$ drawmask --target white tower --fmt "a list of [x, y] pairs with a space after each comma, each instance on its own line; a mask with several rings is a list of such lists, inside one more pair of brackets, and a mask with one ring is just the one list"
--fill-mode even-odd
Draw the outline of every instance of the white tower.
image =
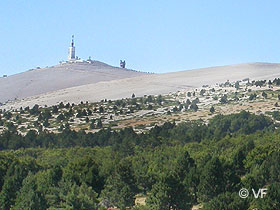
[[68, 61], [75, 61], [75, 54], [74, 39], [74, 35], [72, 35], [72, 37], [71, 46], [69, 47], [68, 56]]

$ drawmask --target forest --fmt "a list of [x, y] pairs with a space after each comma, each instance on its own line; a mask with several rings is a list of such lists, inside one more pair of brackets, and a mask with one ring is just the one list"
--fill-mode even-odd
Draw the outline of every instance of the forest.
[[[26, 135], [21, 135], [12, 126], [0, 135], [0, 210], [23, 210], [59, 210], [63, 209], [72, 210], [103, 210], [113, 206], [120, 209], [145, 210], [187, 210], [199, 204], [205, 210], [221, 209], [230, 210], [241, 209], [280, 209], [280, 145], [279, 141], [280, 137], [279, 126], [272, 118], [262, 115], [256, 115], [242, 110], [239, 114], [217, 115], [206, 123], [202, 121], [188, 121], [177, 124], [173, 122], [167, 122], [160, 126], [156, 126], [147, 132], [137, 133], [131, 128], [125, 128], [118, 131], [107, 128], [94, 133], [89, 132], [72, 130], [66, 127], [59, 133], [29, 130]], [[255, 198], [252, 193], [246, 198], [239, 197], [239, 191], [243, 188], [256, 190], [267, 187], [267, 193], [264, 198]], [[137, 197], [145, 197], [145, 205], [134, 205]]]

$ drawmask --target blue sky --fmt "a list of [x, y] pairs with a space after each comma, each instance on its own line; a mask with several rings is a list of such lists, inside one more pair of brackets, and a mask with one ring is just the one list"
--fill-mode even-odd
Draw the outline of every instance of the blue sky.
[[119, 65], [119, 59], [125, 59], [128, 68], [157, 73], [184, 70], [211, 66], [255, 62], [280, 62], [280, 1], [246, 0], [187, 0], [183, 1], [155, 0], [117, 0], [87, 0], [80, 1], [68, 0], [2, 0], [0, 4], [0, 75], [18, 73], [38, 66], [42, 67], [54, 65], [60, 61], [67, 59], [67, 49], [70, 43], [71, 35], [75, 34], [76, 46], [76, 52], [78, 56], [85, 59], [89, 56], [96, 60], [102, 61], [112, 65]]

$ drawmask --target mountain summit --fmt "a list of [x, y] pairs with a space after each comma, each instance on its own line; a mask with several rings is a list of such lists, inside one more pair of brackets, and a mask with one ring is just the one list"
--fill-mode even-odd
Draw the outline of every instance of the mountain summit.
[[0, 78], [0, 102], [3, 103], [9, 100], [21, 99], [27, 97], [33, 96], [46, 93], [52, 91], [56, 91], [62, 89], [74, 87], [82, 85], [91, 84], [97, 83], [101, 81], [108, 81], [121, 79], [134, 77], [137, 76], [144, 75], [146, 74], [132, 70], [110, 66], [110, 65], [98, 61], [94, 61], [90, 63], [85, 62], [77, 63], [66, 63], [47, 68], [37, 69], [30, 70], [22, 73], [17, 74], [4, 78]]

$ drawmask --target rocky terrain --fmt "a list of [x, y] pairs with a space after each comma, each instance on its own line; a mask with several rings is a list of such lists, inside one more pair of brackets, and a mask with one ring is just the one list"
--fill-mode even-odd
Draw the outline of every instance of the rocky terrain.
[[193, 120], [202, 120], [206, 122], [217, 114], [224, 114], [237, 113], [243, 110], [249, 111], [256, 114], [264, 114], [279, 120], [277, 114], [280, 109], [280, 85], [278, 79], [266, 80], [253, 81], [247, 80], [221, 83], [214, 85], [178, 91], [174, 93], [160, 95], [152, 95], [138, 96], [133, 93], [130, 97], [124, 99], [112, 100], [105, 99], [98, 102], [80, 101], [78, 104], [61, 101], [55, 105], [47, 106], [41, 106], [37, 104], [32, 106], [21, 107], [17, 109], [8, 110], [2, 109], [1, 112], [0, 131], [13, 128], [17, 129], [20, 133], [24, 134], [31, 129], [39, 131], [42, 130], [47, 130], [51, 132], [60, 132], [67, 127], [77, 131], [82, 130], [89, 132], [96, 132], [103, 128], [110, 128], [117, 130], [128, 127], [133, 127], [135, 131], [140, 133], [147, 131], [157, 125], [161, 125], [167, 122], [174, 122], [178, 123]]
[[[67, 64], [53, 68], [39, 70], [35, 70], [25, 73], [12, 76], [0, 79], [0, 86], [2, 90], [0, 98], [3, 102], [4, 100], [18, 98], [3, 105], [2, 108], [9, 109], [38, 105], [43, 106], [49, 106], [57, 104], [61, 102], [66, 103], [79, 103], [82, 101], [97, 102], [103, 99], [114, 100], [125, 98], [129, 98], [134, 92], [137, 96], [167, 94], [179, 91], [185, 91], [201, 87], [204, 85], [213, 85], [224, 82], [228, 80], [231, 82], [248, 78], [252, 80], [268, 79], [272, 79], [280, 77], [280, 64], [260, 63], [256, 63], [214, 67], [194, 70], [182, 71], [173, 73], [155, 74], [146, 74], [112, 67], [101, 64], [107, 68], [101, 68], [99, 62], [94, 70], [82, 69], [67, 69], [67, 66], [76, 65], [80, 68], [81, 66], [94, 64]], [[30, 78], [29, 74], [34, 76]], [[41, 79], [40, 75], [44, 75]], [[31, 80], [30, 84], [26, 84]]]

